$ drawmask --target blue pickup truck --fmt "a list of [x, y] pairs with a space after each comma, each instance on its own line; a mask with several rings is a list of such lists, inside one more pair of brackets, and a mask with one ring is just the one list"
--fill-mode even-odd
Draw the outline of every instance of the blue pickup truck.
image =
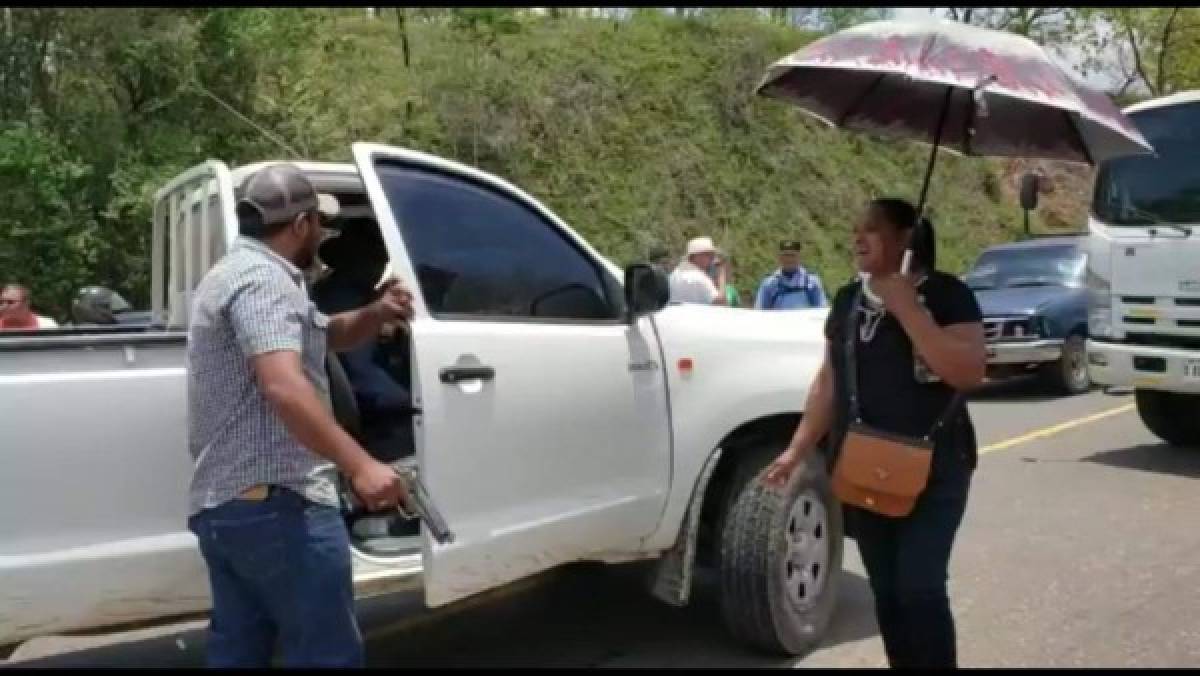
[[1086, 359], [1087, 320], [1086, 255], [1081, 236], [1062, 236], [1035, 239], [992, 247], [983, 252], [964, 280], [976, 294], [983, 313], [988, 351], [988, 375], [990, 379], [1000, 379], [1030, 372], [1040, 372], [1059, 390], [1069, 394], [1083, 393], [1091, 388]]

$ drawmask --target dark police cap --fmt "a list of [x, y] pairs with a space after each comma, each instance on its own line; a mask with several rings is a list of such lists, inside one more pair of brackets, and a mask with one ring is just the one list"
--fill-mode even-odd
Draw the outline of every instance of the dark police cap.
[[779, 249], [781, 253], [789, 253], [787, 252], [795, 253], [801, 251], [801, 243], [796, 240], [786, 240], [782, 242], [781, 241]]

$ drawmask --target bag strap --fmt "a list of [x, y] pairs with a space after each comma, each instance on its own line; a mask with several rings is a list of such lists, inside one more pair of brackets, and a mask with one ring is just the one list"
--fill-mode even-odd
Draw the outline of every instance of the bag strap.
[[931, 441], [935, 434], [949, 423], [957, 412], [957, 410], [966, 397], [961, 391], [954, 390], [954, 395], [944, 411], [924, 438], [927, 441]]
[[844, 347], [846, 368], [846, 384], [849, 401], [849, 414], [852, 422], [861, 423], [861, 412], [858, 400], [857, 347], [856, 334], [858, 330], [859, 309], [862, 301], [863, 292], [861, 286], [857, 290], [851, 303], [846, 320]]
[[[858, 393], [857, 351], [858, 343], [857, 336], [860, 310], [862, 303], [863, 291], [861, 283], [852, 301], [846, 321], [845, 354], [847, 389], [851, 422], [861, 423], [861, 410]], [[927, 434], [923, 437], [923, 441], [931, 441], [934, 435], [951, 421], [966, 396], [961, 392], [955, 389], [952, 399]]]

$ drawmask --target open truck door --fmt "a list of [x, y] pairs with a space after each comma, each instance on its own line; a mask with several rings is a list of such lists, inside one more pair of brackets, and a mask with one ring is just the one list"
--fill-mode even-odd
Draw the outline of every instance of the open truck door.
[[622, 287], [600, 257], [555, 217], [518, 189], [481, 172], [420, 153], [371, 144], [355, 144], [354, 156], [391, 257], [393, 271], [413, 290], [416, 316], [411, 324], [414, 404], [421, 410], [415, 424], [419, 473], [456, 539], [440, 545], [423, 528], [423, 576], [427, 605], [439, 606], [569, 562], [589, 559], [620, 560], [658, 527], [670, 481], [668, 417], [662, 360], [650, 320], [624, 321]]
[[154, 322], [169, 329], [184, 329], [187, 324], [191, 306], [192, 293], [204, 275], [232, 246], [238, 234], [235, 197], [232, 175], [226, 164], [215, 160], [209, 160], [182, 173], [157, 192], [154, 198], [152, 241], [152, 306]]

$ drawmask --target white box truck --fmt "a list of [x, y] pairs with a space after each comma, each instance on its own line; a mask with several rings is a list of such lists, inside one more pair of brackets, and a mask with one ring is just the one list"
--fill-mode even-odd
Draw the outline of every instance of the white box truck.
[[1099, 165], [1088, 222], [1089, 374], [1099, 385], [1134, 389], [1139, 416], [1154, 434], [1173, 446], [1200, 447], [1200, 91], [1189, 91], [1140, 103], [1124, 110], [1155, 149], [1157, 154], [1114, 159]]

